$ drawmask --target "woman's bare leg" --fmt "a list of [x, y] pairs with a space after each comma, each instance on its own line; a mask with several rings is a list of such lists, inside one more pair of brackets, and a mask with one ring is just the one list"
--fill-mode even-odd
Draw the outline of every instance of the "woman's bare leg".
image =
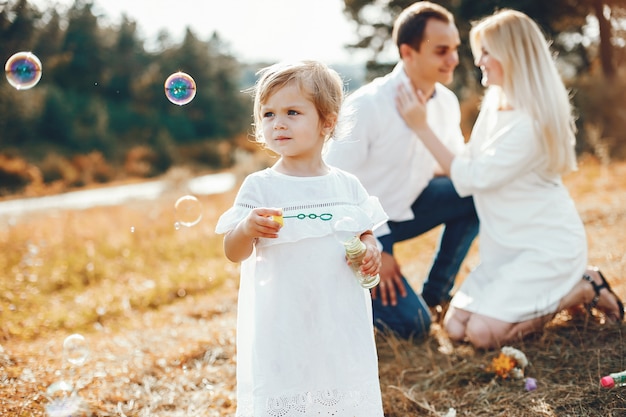
[[[505, 344], [520, 340], [525, 337], [540, 330], [553, 318], [556, 313], [565, 309], [583, 304], [589, 304], [596, 294], [591, 283], [582, 279], [562, 298], [556, 312], [518, 323], [509, 323], [490, 317], [450, 307], [444, 319], [444, 327], [452, 340], [457, 341], [467, 340], [473, 345], [478, 348], [490, 349], [499, 347]], [[619, 318], [619, 306], [614, 295], [604, 288], [600, 292], [597, 308], [605, 313], [610, 320], [615, 320]], [[586, 272], [594, 281], [598, 285], [602, 284], [602, 279], [595, 268], [589, 268]]]
[[[589, 304], [596, 295], [592, 285], [588, 281], [581, 279], [567, 295], [562, 298], [557, 311], [560, 311], [565, 309], [583, 304]], [[619, 320], [620, 315], [619, 310], [619, 306], [614, 295], [609, 292], [605, 287], [600, 291], [600, 295], [596, 307], [606, 315], [608, 320], [615, 321]], [[598, 285], [602, 285], [602, 280], [596, 269], [589, 267], [586, 272], [593, 280]]]
[[470, 312], [456, 308], [450, 305], [444, 317], [443, 325], [450, 339], [454, 341], [464, 341], [466, 337], [466, 329], [467, 323], [472, 314]]

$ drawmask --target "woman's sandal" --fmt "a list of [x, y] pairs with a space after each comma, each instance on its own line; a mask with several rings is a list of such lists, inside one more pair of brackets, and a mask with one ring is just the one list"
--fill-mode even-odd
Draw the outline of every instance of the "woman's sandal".
[[598, 273], [602, 281], [602, 284], [597, 284], [589, 274], [585, 273], [583, 275], [583, 279], [589, 282], [593, 287], [595, 295], [591, 302], [585, 306], [588, 311], [596, 307], [600, 298], [600, 293], [601, 289], [606, 288], [610, 294], [612, 294], [615, 298], [619, 308], [619, 320], [623, 322], [625, 313], [624, 310], [624, 306], [622, 302], [619, 298], [613, 291], [605, 278], [599, 269], [595, 268], [594, 267], [594, 271]]

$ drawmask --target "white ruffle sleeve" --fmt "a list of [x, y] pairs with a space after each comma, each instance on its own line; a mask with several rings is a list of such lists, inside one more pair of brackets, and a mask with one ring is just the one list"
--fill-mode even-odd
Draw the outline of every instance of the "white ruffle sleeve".
[[[233, 206], [223, 213], [216, 226], [216, 233], [222, 234], [234, 229], [255, 208], [282, 208], [284, 225], [280, 230], [278, 239], [259, 239], [256, 246], [265, 246], [293, 242], [308, 238], [326, 236], [330, 234], [337, 235], [338, 229], [349, 229], [357, 234], [370, 230], [374, 230], [386, 222], [388, 218], [377, 197], [369, 196], [358, 180], [350, 174], [333, 168], [333, 174], [314, 187], [307, 187], [311, 182], [308, 177], [287, 177], [269, 169], [247, 177], [242, 184]], [[322, 177], [314, 177], [319, 181]]]

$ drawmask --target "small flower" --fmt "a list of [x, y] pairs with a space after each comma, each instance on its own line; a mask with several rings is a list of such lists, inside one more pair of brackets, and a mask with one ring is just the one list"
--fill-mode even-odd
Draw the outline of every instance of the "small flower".
[[537, 389], [537, 382], [535, 378], [533, 378], [529, 377], [525, 379], [525, 387], [526, 391], [533, 391]]
[[514, 368], [516, 363], [514, 359], [508, 356], [501, 352], [497, 357], [493, 358], [491, 366], [486, 369], [493, 372], [502, 378], [506, 379], [508, 376], [510, 371]]
[[504, 346], [506, 347], [502, 347], [501, 352], [508, 356], [513, 358], [517, 363], [517, 367], [524, 369], [528, 365], [528, 361], [525, 354], [519, 350], [509, 346]]
[[524, 377], [524, 373], [523, 370], [517, 367], [515, 367], [510, 371], [509, 375], [514, 379], [521, 379]]
[[514, 379], [522, 379], [524, 376], [524, 368], [528, 365], [528, 361], [524, 353], [519, 350], [506, 345], [501, 350], [500, 354], [497, 357], [493, 358], [491, 365], [488, 370], [493, 372], [498, 376], [505, 379], [510, 377]]

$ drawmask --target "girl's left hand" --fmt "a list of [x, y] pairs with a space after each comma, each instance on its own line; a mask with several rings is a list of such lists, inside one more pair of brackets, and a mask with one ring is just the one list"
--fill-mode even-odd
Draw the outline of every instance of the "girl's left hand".
[[373, 276], [379, 273], [381, 265], [381, 255], [379, 250], [377, 246], [365, 242], [366, 248], [366, 252], [362, 260], [361, 266], [360, 268], [361, 272], [369, 276]]
[[426, 104], [427, 100], [423, 93], [419, 90], [415, 92], [404, 84], [400, 84], [397, 90], [397, 94], [395, 100], [397, 109], [399, 113], [404, 120], [408, 127], [415, 131], [425, 127], [427, 127], [427, 117]]

